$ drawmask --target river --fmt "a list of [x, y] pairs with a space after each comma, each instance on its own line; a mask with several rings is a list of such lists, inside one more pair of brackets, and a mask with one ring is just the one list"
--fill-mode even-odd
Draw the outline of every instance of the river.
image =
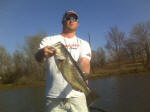
[[[100, 108], [106, 111], [107, 112], [150, 112], [150, 75], [145, 75], [141, 76], [134, 76], [114, 77], [97, 80], [89, 81], [89, 86], [94, 90], [101, 96], [92, 106]], [[45, 96], [44, 98], [45, 92], [45, 87], [38, 87], [34, 88], [28, 88], [16, 90], [14, 90], [0, 91], [0, 112], [44, 112], [45, 102]]]

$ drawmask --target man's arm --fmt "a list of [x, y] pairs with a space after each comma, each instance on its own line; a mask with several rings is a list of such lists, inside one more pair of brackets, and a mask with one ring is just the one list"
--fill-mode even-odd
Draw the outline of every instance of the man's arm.
[[79, 66], [83, 73], [84, 72], [87, 74], [91, 73], [90, 72], [90, 60], [87, 58], [83, 58], [85, 57], [81, 58], [79, 62]]
[[50, 46], [47, 46], [39, 50], [35, 53], [35, 59], [39, 62], [45, 61], [43, 60], [54, 55], [55, 51], [54, 49], [50, 49]]
[[[85, 57], [81, 58], [79, 62], [79, 66], [82, 72], [86, 72], [85, 73], [87, 76], [90, 72], [90, 60], [87, 58], [83, 58]], [[88, 84], [88, 80], [86, 80], [87, 85]]]

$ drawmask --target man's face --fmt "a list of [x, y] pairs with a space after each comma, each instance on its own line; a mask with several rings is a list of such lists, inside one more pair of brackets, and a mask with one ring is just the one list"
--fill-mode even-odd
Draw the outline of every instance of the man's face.
[[71, 18], [76, 18], [76, 16], [75, 15], [71, 15], [67, 17], [67, 20], [63, 21], [63, 28], [68, 30], [72, 32], [72, 31], [76, 31], [78, 27], [79, 23], [79, 22], [72, 19], [68, 19]]

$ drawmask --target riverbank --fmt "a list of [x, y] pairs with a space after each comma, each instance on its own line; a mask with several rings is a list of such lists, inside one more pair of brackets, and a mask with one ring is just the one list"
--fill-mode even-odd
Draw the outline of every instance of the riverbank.
[[16, 89], [20, 89], [29, 88], [38, 87], [45, 86], [45, 81], [36, 81], [38, 82], [34, 82], [27, 84], [0, 84], [0, 91], [3, 90], [7, 90]]
[[[91, 80], [96, 80], [104, 78], [115, 77], [130, 76], [134, 75], [139, 76], [146, 75], [150, 75], [150, 66], [144, 66], [141, 62], [133, 63], [129, 61], [126, 61], [122, 62], [119, 66], [118, 63], [114, 62], [109, 63], [102, 67], [98, 67], [96, 66], [92, 67], [91, 65], [91, 73], [92, 74], [88, 75], [88, 79]], [[45, 86], [45, 81], [44, 77], [42, 81], [38, 81], [33, 77], [22, 76], [22, 77], [17, 80], [11, 84], [6, 84], [2, 83], [2, 80], [0, 83], [0, 90], [19, 89], [26, 88], [27, 88], [43, 86]]]
[[[97, 80], [105, 78], [114, 77], [119, 77], [130, 76], [134, 76], [132, 75], [137, 76], [150, 75], [150, 72], [146, 72], [134, 73], [130, 74], [132, 73], [128, 74], [130, 73], [126, 74], [123, 74], [122, 72], [122, 74], [115, 72], [112, 72], [108, 73], [98, 73], [89, 75], [88, 79], [91, 80]], [[35, 81], [37, 82], [33, 81], [35, 82], [31, 82], [27, 84], [0, 84], [0, 91], [3, 90], [7, 90], [18, 89], [31, 88], [36, 87], [40, 87], [45, 86], [46, 82], [45, 84], [45, 81]]]
[[139, 76], [144, 75], [150, 75], [150, 66], [143, 66], [143, 64], [141, 63], [134, 63], [134, 64], [130, 62], [125, 62], [123, 63], [118, 66], [118, 64], [116, 63], [111, 63], [104, 65], [106, 66], [96, 68], [96, 67], [93, 68], [93, 72], [92, 70], [90, 71], [94, 73], [91, 74], [93, 75], [89, 75], [88, 79], [92, 80], [97, 79], [105, 78], [110, 77], [119, 77], [124, 76], [135, 75]]
[[88, 79], [91, 80], [96, 80], [105, 78], [114, 77], [119, 77], [130, 76], [134, 76], [132, 75], [137, 76], [150, 75], [150, 72], [146, 72], [134, 73], [123, 74], [112, 72], [114, 73], [111, 72], [109, 73], [98, 73], [91, 75], [88, 76]]

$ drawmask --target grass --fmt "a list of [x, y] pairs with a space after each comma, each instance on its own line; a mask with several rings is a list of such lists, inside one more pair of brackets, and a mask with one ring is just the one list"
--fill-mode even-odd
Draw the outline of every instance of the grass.
[[0, 84], [0, 90], [5, 90], [18, 89], [30, 88], [34, 87], [38, 87], [45, 86], [45, 81], [36, 81], [38, 82], [34, 82], [26, 84]]
[[118, 67], [116, 63], [107, 64], [106, 66], [105, 66], [101, 68], [96, 68], [94, 69], [94, 73], [91, 74], [91, 76], [90, 74], [88, 78], [91, 80], [104, 78], [109, 77], [119, 76], [120, 78], [120, 76], [131, 75], [140, 75], [138, 76], [143, 75], [150, 75], [150, 69], [146, 68], [145, 69], [141, 63], [132, 64], [134, 63], [125, 62], [127, 63], [124, 63], [119, 66]]

